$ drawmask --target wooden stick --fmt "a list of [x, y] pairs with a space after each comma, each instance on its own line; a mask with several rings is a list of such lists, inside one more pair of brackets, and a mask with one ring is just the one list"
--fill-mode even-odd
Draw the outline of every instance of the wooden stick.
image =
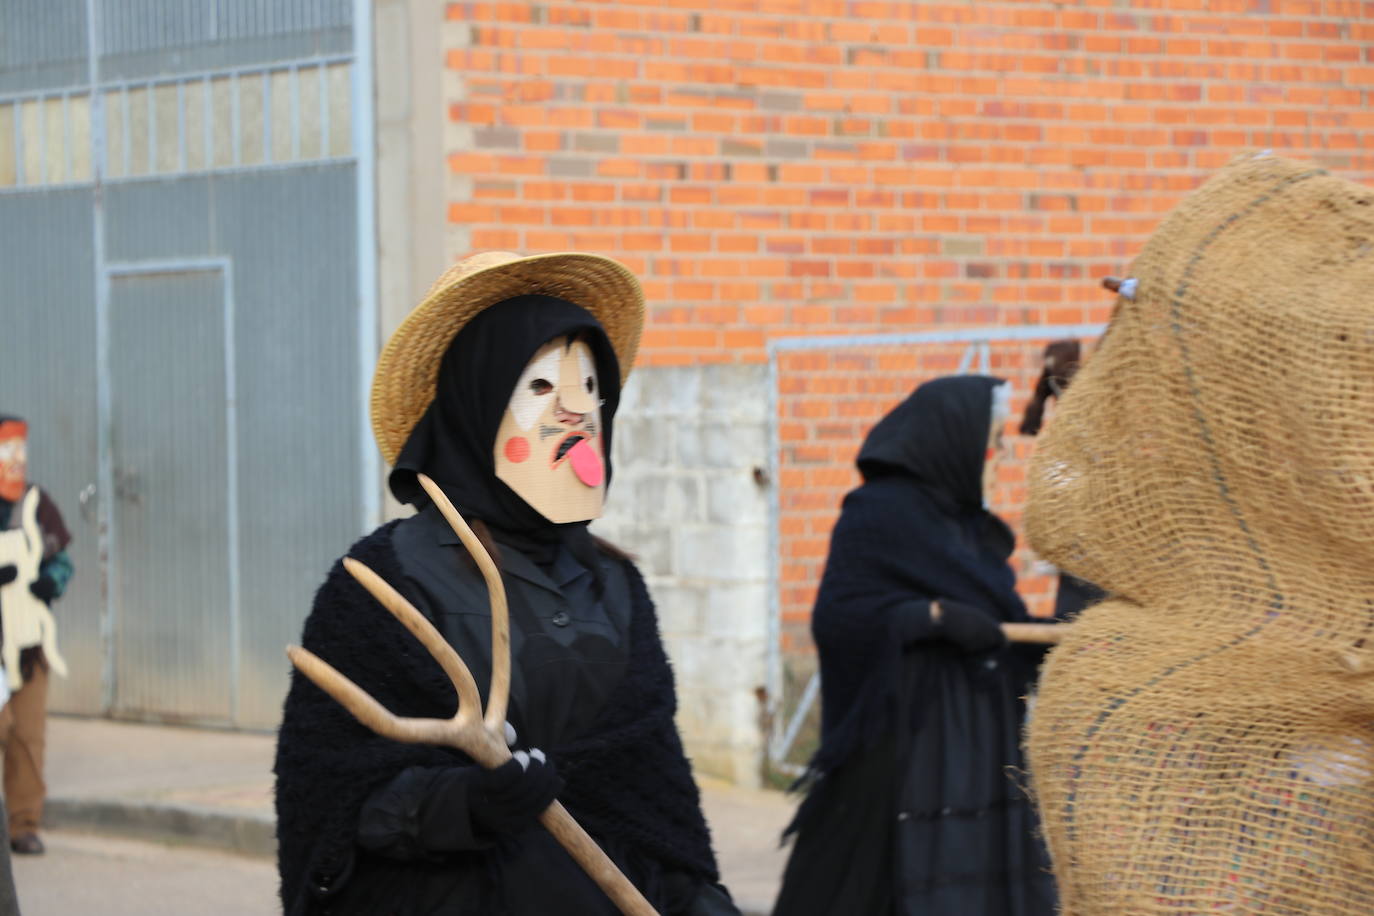
[[398, 716], [388, 710], [336, 669], [306, 649], [289, 645], [286, 651], [293, 665], [349, 712], [363, 725], [381, 736], [404, 743], [418, 743], [456, 747], [487, 769], [499, 766], [512, 756], [504, 740], [492, 740], [475, 714], [469, 717], [470, 721], [459, 721], [459, 716], [449, 720], [412, 718]]
[[1069, 624], [1035, 623], [1003, 623], [1001, 626], [1004, 634], [1010, 642], [1016, 643], [1039, 644], [1056, 644], [1062, 640], [1067, 633]]
[[448, 675], [458, 694], [461, 712], [465, 705], [470, 712], [482, 709], [481, 698], [473, 676], [459, 655], [430, 622], [388, 583], [364, 564], [350, 557], [345, 557], [342, 562], [346, 570], [420, 641]]
[[626, 916], [658, 916], [657, 912], [597, 844], [558, 801], [554, 801], [540, 816], [539, 820]]
[[503, 733], [506, 720], [511, 673], [508, 607], [504, 586], [496, 566], [482, 544], [439, 486], [425, 474], [419, 472], [417, 479], [478, 565], [486, 582], [491, 606], [492, 632], [491, 652], [492, 670], [485, 716], [487, 727], [497, 733]]

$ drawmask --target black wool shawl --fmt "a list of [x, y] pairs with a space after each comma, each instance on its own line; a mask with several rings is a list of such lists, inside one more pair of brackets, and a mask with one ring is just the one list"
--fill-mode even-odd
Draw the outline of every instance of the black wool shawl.
[[846, 496], [831, 542], [830, 551], [811, 621], [820, 659], [822, 694], [822, 745], [810, 764], [813, 776], [830, 772], [856, 751], [870, 746], [891, 728], [898, 705], [903, 637], [931, 629], [929, 651], [947, 651], [929, 624], [929, 601], [942, 598], [973, 605], [1005, 623], [1029, 620], [1008, 562], [1015, 538], [1005, 524], [982, 506], [981, 482], [996, 378], [962, 376], [927, 382], [874, 427], [860, 452], [858, 464], [866, 482]]
[[[629, 635], [629, 664], [623, 680], [588, 733], [565, 748], [547, 749], [567, 783], [560, 799], [591, 835], [696, 877], [715, 882], [718, 874], [695, 784], [673, 720], [676, 704], [672, 674], [661, 643], [653, 605], [638, 571], [626, 562], [632, 605]], [[298, 672], [293, 673], [279, 736], [275, 766], [279, 870], [284, 911], [289, 916], [317, 913], [324, 909], [317, 888], [346, 883], [353, 865], [360, 807], [371, 793], [405, 767], [466, 765], [470, 761], [455, 750], [394, 742], [374, 735]], [[327, 660], [394, 713], [407, 716], [448, 718], [458, 706], [454, 689], [425, 649], [336, 563], [318, 594], [304, 630], [303, 646]], [[404, 576], [390, 539], [393, 522], [356, 543], [349, 553], [389, 581], [400, 582]], [[394, 898], [400, 908], [406, 889], [397, 886]]]

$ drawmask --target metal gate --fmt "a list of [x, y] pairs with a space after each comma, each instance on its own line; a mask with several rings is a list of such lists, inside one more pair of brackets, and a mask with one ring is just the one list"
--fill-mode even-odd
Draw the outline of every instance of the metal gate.
[[71, 677], [55, 685], [56, 710], [152, 720], [270, 728], [278, 717], [288, 669], [281, 647], [296, 638], [314, 590], [332, 560], [379, 516], [379, 466], [367, 431], [365, 394], [376, 344], [375, 243], [372, 212], [371, 5], [365, 0], [195, 0], [171, 5], [149, 0], [0, 0], [0, 369], [0, 409], [30, 418], [32, 477], [52, 493], [73, 528], [76, 577], [56, 611]]

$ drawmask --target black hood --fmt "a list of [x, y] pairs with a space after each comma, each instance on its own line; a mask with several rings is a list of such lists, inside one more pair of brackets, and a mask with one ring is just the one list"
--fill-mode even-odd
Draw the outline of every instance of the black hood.
[[995, 390], [1004, 380], [985, 376], [964, 375], [935, 379], [921, 385], [871, 430], [859, 453], [856, 465], [866, 480], [894, 474], [913, 477], [929, 489], [948, 498], [961, 508], [972, 509], [983, 507], [982, 474], [988, 446]]

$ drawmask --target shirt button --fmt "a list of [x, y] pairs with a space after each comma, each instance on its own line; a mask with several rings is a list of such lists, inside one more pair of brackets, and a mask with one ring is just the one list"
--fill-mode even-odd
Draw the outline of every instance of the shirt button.
[[562, 627], [566, 627], [570, 622], [570, 616], [565, 612], [560, 610], [552, 616], [551, 621], [555, 626]]

